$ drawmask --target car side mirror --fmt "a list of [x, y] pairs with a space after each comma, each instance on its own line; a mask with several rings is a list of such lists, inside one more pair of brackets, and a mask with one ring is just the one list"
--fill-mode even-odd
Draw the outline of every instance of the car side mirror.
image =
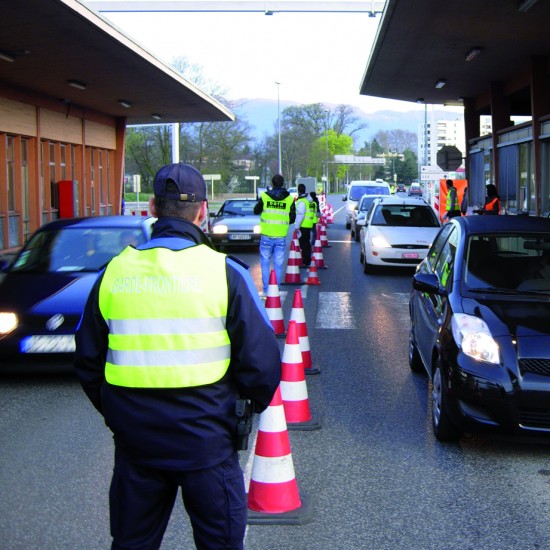
[[436, 275], [427, 273], [414, 273], [412, 283], [414, 289], [421, 292], [425, 292], [438, 295], [443, 297], [447, 296], [447, 290], [439, 285], [439, 281]]

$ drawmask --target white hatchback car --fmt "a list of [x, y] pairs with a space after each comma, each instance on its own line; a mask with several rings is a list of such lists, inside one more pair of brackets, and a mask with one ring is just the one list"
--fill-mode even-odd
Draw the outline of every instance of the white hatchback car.
[[402, 198], [393, 196], [380, 198], [374, 201], [367, 214], [365, 226], [361, 229], [360, 244], [361, 248], [360, 257], [365, 273], [372, 273], [376, 266], [409, 267], [414, 267], [426, 257], [429, 248], [440, 228], [441, 224], [434, 210], [425, 201], [414, 198]]

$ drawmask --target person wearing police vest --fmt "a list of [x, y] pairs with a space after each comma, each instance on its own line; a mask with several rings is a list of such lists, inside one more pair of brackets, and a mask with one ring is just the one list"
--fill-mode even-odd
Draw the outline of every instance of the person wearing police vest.
[[446, 214], [444, 215], [444, 219], [449, 219], [453, 217], [461, 216], [460, 205], [458, 200], [457, 189], [454, 187], [453, 180], [447, 178], [446, 183], [447, 190], [446, 207]]
[[313, 225], [310, 231], [311, 235], [311, 244], [314, 248], [317, 235], [317, 224], [320, 218], [320, 207], [319, 200], [317, 196], [316, 192], [312, 191], [309, 194], [312, 200], [310, 207], [313, 211], [314, 216], [313, 217]]
[[300, 267], [305, 268], [309, 268], [311, 261], [312, 250], [311, 243], [311, 228], [313, 227], [315, 219], [315, 214], [311, 207], [312, 201], [311, 197], [306, 192], [305, 184], [298, 184], [298, 191], [299, 194], [296, 203], [296, 217], [295, 226], [298, 231], [298, 237], [303, 263]]
[[254, 208], [254, 214], [260, 215], [260, 228], [261, 234], [259, 247], [262, 276], [263, 296], [267, 295], [270, 274], [271, 270], [270, 265], [272, 260], [278, 284], [282, 284], [283, 268], [286, 250], [286, 239], [290, 223], [294, 223], [296, 212], [294, 199], [284, 187], [284, 177], [277, 173], [272, 179], [273, 188], [261, 194]]
[[268, 406], [280, 382], [281, 364], [279, 347], [272, 328], [248, 271], [239, 261], [216, 251], [199, 226], [207, 214], [206, 185], [201, 173], [189, 165], [179, 163], [163, 166], [154, 177], [154, 196], [149, 203], [150, 213], [158, 218], [153, 227], [152, 240], [136, 247], [129, 246], [109, 263], [93, 287], [76, 333], [75, 369], [83, 389], [114, 435], [115, 458], [110, 494], [112, 549], [159, 549], [179, 489], [192, 526], [197, 549], [242, 549], [247, 517], [247, 504], [243, 475], [238, 458], [239, 405], [246, 399], [259, 413]]
[[487, 215], [499, 215], [500, 211], [500, 198], [497, 192], [496, 186], [493, 184], [488, 184], [486, 187], [486, 196], [482, 214]]

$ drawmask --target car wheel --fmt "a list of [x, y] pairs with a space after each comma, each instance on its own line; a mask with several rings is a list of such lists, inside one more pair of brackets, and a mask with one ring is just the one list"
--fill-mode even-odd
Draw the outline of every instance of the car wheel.
[[351, 229], [351, 224], [350, 222], [346, 222], [346, 229]]
[[356, 233], [352, 227], [350, 231], [350, 235], [352, 238], [356, 238]]
[[364, 262], [364, 255], [362, 250], [360, 250], [360, 253], [359, 260], [362, 265]]
[[431, 396], [432, 412], [432, 421], [433, 431], [436, 438], [441, 441], [458, 441], [463, 433], [452, 423], [447, 410], [447, 390], [444, 384], [441, 370], [441, 366], [437, 363], [432, 380], [432, 392]]
[[367, 262], [367, 260], [366, 255], [363, 260], [363, 270], [365, 274], [370, 274], [374, 273], [375, 269], [375, 267]]
[[412, 329], [409, 336], [409, 363], [410, 369], [414, 372], [423, 372], [423, 364], [416, 345], [413, 339]]

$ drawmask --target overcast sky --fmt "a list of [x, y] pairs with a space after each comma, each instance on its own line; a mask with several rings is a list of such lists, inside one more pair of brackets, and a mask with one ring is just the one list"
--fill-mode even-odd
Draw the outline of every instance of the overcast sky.
[[424, 108], [414, 103], [393, 101], [359, 95], [359, 89], [381, 16], [373, 18], [364, 13], [275, 13], [269, 17], [261, 13], [138, 13], [102, 13], [117, 26], [168, 65], [177, 57], [184, 56], [192, 63], [202, 66], [206, 79], [221, 85], [229, 99], [253, 98], [276, 99], [278, 87], [280, 99], [306, 103], [347, 104], [357, 106], [368, 113], [384, 109], [404, 111]]

